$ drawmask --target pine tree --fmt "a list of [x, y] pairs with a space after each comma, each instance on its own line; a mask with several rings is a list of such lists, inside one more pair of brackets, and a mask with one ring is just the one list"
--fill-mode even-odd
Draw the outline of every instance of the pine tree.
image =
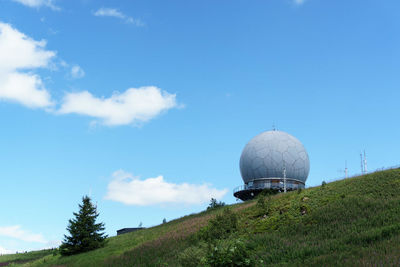
[[67, 230], [70, 234], [70, 236], [64, 235], [64, 240], [60, 248], [60, 255], [71, 255], [99, 248], [104, 246], [106, 237], [107, 237], [103, 231], [105, 230], [104, 223], [96, 223], [96, 220], [99, 215], [95, 206], [91, 203], [91, 199], [87, 196], [82, 197], [82, 204], [79, 204], [79, 213], [73, 213], [75, 218], [69, 220], [69, 224]]

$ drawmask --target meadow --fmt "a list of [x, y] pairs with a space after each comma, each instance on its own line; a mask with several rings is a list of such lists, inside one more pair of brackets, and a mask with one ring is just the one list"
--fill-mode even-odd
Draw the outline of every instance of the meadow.
[[188, 216], [151, 228], [119, 236], [109, 238], [105, 247], [94, 251], [66, 257], [60, 256], [54, 251], [47, 251], [27, 253], [24, 259], [16, 260], [24, 254], [0, 256], [0, 262], [15, 261], [11, 266], [237, 266], [400, 266], [400, 169], [393, 169], [328, 183], [320, 186], [282, 194], [272, 195], [264, 194], [251, 201], [219, 208]]

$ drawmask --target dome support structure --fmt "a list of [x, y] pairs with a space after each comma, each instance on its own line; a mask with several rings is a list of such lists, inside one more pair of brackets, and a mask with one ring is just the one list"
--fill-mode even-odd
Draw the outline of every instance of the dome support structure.
[[249, 200], [254, 198], [260, 193], [265, 190], [269, 190], [273, 191], [277, 193], [281, 192], [283, 193], [305, 188], [305, 184], [299, 180], [288, 178], [262, 178], [241, 186], [236, 187], [233, 191], [234, 197], [243, 201]]

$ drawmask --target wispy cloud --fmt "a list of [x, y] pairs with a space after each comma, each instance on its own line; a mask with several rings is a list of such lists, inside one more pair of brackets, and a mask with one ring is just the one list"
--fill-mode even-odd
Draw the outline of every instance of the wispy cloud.
[[15, 226], [10, 226], [0, 227], [0, 236], [9, 237], [17, 239], [22, 241], [29, 242], [41, 243], [45, 244], [49, 242], [42, 236], [44, 235], [32, 233], [28, 231], [22, 229], [20, 225], [13, 225]]
[[85, 76], [85, 73], [83, 69], [78, 65], [73, 65], [71, 68], [70, 74], [71, 78], [76, 79], [77, 79], [81, 78]]
[[294, 4], [299, 5], [301, 5], [305, 3], [307, 1], [305, 0], [293, 0]]
[[147, 206], [161, 204], [188, 204], [193, 205], [207, 203], [212, 198], [220, 199], [229, 191], [226, 189], [219, 190], [210, 186], [209, 184], [203, 184], [201, 185], [185, 183], [179, 184], [170, 183], [164, 180], [164, 176], [160, 176], [153, 178], [149, 178], [142, 180], [122, 170], [120, 170], [113, 173], [111, 181], [108, 186], [108, 190], [105, 199], [116, 201], [129, 205]]
[[55, 52], [49, 51], [45, 49], [46, 41], [35, 41], [12, 27], [11, 25], [0, 22], [0, 100], [14, 101], [30, 108], [48, 108], [54, 105], [50, 95], [39, 76], [26, 70], [31, 71], [38, 68], [44, 68], [49, 67], [50, 60], [55, 56]]
[[105, 16], [114, 17], [122, 19], [125, 19], [126, 17], [125, 15], [116, 9], [110, 8], [100, 8], [93, 14], [96, 16]]
[[122, 93], [114, 93], [111, 97], [107, 98], [101, 97], [101, 98], [93, 96], [90, 92], [86, 91], [75, 93], [67, 93], [62, 101], [62, 105], [58, 113], [63, 114], [69, 114], [73, 113], [93, 117], [99, 119], [101, 123], [110, 126], [131, 124], [145, 122], [155, 117], [161, 113], [177, 106], [176, 98], [176, 94], [170, 94], [154, 86], [149, 87], [131, 88]]
[[52, 0], [14, 0], [12, 1], [17, 2], [29, 7], [34, 8], [39, 8], [43, 6], [46, 7], [50, 8], [54, 10], [60, 10], [60, 7], [57, 6], [53, 3], [56, 1]]
[[122, 20], [127, 23], [132, 24], [136, 26], [144, 26], [145, 24], [139, 19], [135, 19], [131, 17], [126, 15], [117, 9], [113, 8], [101, 8], [94, 12], [95, 17], [96, 16], [105, 17], [114, 17]]

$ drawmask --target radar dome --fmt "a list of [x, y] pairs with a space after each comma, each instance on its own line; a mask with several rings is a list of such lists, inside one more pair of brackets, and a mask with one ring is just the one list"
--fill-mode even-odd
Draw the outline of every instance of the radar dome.
[[300, 182], [304, 185], [309, 173], [310, 164], [307, 152], [300, 141], [288, 133], [281, 131], [266, 131], [256, 136], [247, 143], [241, 155], [240, 162], [240, 171], [245, 184], [248, 184], [259, 179], [274, 178], [283, 178], [284, 174], [283, 170], [285, 170], [286, 178], [295, 181]]

